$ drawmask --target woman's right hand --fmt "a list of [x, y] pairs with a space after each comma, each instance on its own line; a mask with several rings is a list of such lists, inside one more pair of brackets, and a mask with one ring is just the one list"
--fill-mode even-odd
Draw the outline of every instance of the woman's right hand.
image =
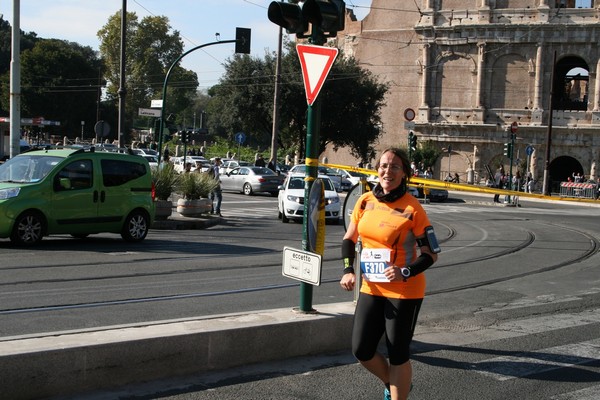
[[354, 273], [347, 273], [342, 276], [342, 277], [340, 281], [340, 284], [343, 289], [349, 291], [353, 290], [356, 282], [356, 277]]

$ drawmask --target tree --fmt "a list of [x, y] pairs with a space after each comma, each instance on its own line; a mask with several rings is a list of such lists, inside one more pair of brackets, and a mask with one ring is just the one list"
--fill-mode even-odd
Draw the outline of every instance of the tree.
[[[171, 28], [167, 17], [161, 16], [148, 16], [139, 21], [136, 13], [128, 12], [127, 17], [126, 50], [126, 65], [125, 69], [126, 77], [126, 125], [131, 128], [138, 113], [138, 108], [149, 106], [152, 99], [161, 99], [165, 76], [172, 64], [184, 51], [184, 47], [178, 31], [170, 32]], [[100, 40], [100, 52], [107, 66], [106, 78], [108, 82], [107, 95], [114, 100], [118, 99], [118, 92], [120, 83], [121, 13], [117, 11], [97, 33]], [[198, 81], [196, 73], [176, 65], [172, 70], [167, 91], [167, 102], [164, 106], [168, 113], [178, 114], [190, 105], [198, 85]]]
[[[353, 155], [363, 160], [371, 160], [374, 156], [373, 146], [380, 134], [380, 110], [384, 103], [387, 84], [378, 83], [370, 72], [361, 69], [353, 58], [347, 59], [339, 55], [320, 94], [322, 105], [321, 130], [319, 146], [321, 152], [331, 143], [335, 150], [343, 146], [348, 148]], [[218, 85], [210, 89], [209, 119], [212, 131], [229, 138], [240, 130], [249, 133], [260, 144], [268, 146], [271, 137], [276, 55], [270, 52], [263, 60], [237, 55], [227, 61], [225, 72]], [[282, 57], [280, 96], [280, 141], [281, 147], [302, 153], [305, 147], [307, 106], [300, 63], [294, 47], [288, 42], [286, 53]]]
[[41, 39], [35, 42], [34, 47], [23, 52], [21, 58], [21, 108], [23, 116], [40, 117], [61, 122], [60, 132], [71, 136], [78, 135], [81, 121], [95, 121], [98, 80], [101, 63], [93, 49], [71, 42], [55, 39]]

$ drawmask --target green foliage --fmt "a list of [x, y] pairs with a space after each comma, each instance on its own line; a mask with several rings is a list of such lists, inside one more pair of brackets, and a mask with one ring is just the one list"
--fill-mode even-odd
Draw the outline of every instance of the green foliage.
[[219, 185], [218, 181], [207, 174], [196, 172], [192, 172], [190, 173], [184, 173], [179, 176], [177, 187], [177, 192], [181, 194], [186, 200], [196, 200], [200, 198], [207, 198], [212, 191]]
[[[96, 121], [96, 106], [98, 86], [98, 76], [102, 69], [101, 62], [91, 48], [78, 45], [78, 44], [56, 39], [38, 39], [32, 48], [23, 51], [21, 57], [21, 112], [23, 116], [34, 117], [40, 116], [50, 120], [57, 120], [61, 122], [61, 132], [77, 132], [81, 130], [81, 120], [86, 121], [91, 129], [92, 124]], [[2, 109], [7, 109], [9, 96], [2, 96]]]
[[177, 187], [180, 175], [174, 170], [174, 165], [168, 163], [164, 164], [157, 168], [152, 168], [152, 179], [155, 189], [156, 197], [160, 200], [168, 200], [172, 193]]
[[[342, 146], [348, 147], [353, 155], [367, 161], [375, 156], [373, 146], [380, 134], [380, 111], [384, 104], [384, 97], [389, 85], [378, 83], [371, 73], [360, 68], [353, 58], [346, 59], [339, 55], [319, 96], [322, 106], [319, 151], [323, 151], [327, 145], [332, 144], [336, 150]], [[232, 140], [235, 133], [242, 131], [246, 133], [250, 145], [269, 146], [271, 138], [276, 58], [275, 54], [270, 53], [262, 60], [245, 55], [237, 55], [226, 62], [226, 71], [219, 83], [208, 91], [211, 98], [209, 105], [209, 128], [212, 133]], [[303, 155], [305, 146], [307, 106], [300, 63], [294, 47], [288, 45], [287, 52], [282, 56], [280, 73], [281, 79], [279, 101], [280, 105], [278, 147], [285, 149], [289, 155], [297, 151]]]
[[437, 147], [433, 141], [429, 140], [420, 143], [420, 147], [418, 146], [416, 151], [413, 151], [413, 161], [418, 165], [423, 164], [425, 168], [434, 166], [436, 162], [439, 157], [443, 152]]
[[[127, 128], [133, 127], [133, 118], [137, 115], [138, 107], [148, 107], [152, 99], [161, 99], [166, 74], [172, 64], [183, 52], [184, 47], [178, 31], [170, 32], [171, 28], [167, 17], [161, 16], [148, 16], [139, 20], [135, 13], [127, 12], [127, 34], [126, 75], [127, 89], [126, 104]], [[108, 82], [107, 95], [113, 99], [117, 99], [120, 82], [120, 36], [121, 15], [120, 11], [110, 17], [108, 21], [97, 34], [100, 40], [100, 52], [107, 65], [106, 78]], [[172, 69], [167, 90], [166, 113], [178, 114], [190, 105], [198, 85], [197, 74], [183, 68], [178, 64]]]

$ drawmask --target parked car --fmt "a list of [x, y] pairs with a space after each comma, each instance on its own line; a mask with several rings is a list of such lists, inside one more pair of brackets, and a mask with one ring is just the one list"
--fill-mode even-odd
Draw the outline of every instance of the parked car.
[[148, 161], [149, 165], [153, 168], [158, 167], [158, 157], [154, 155], [146, 155], [138, 154]]
[[[305, 175], [297, 173], [293, 174], [290, 173], [286, 178], [284, 183], [281, 187], [278, 197], [278, 217], [286, 224], [290, 219], [299, 220], [303, 220], [304, 210], [304, 181]], [[335, 223], [339, 223], [341, 211], [341, 203], [339, 195], [330, 178], [326, 175], [319, 175], [318, 178], [323, 180], [325, 197], [325, 220]]]
[[219, 170], [220, 174], [225, 174], [229, 172], [238, 167], [245, 166], [250, 166], [250, 163], [245, 161], [231, 160], [227, 160], [223, 161], [222, 159], [222, 163], [221, 166]]
[[431, 201], [438, 202], [442, 202], [447, 200], [448, 198], [448, 191], [445, 189], [433, 188], [429, 188], [429, 192], [430, 193], [426, 194], [427, 198]]
[[153, 156], [158, 157], [158, 153], [156, 150], [144, 148], [135, 148], [131, 150], [135, 153], [133, 154], [148, 156]]
[[14, 157], [0, 166], [0, 238], [10, 238], [12, 242], [21, 245], [33, 245], [39, 243], [44, 236], [55, 234], [68, 234], [80, 238], [92, 234], [104, 232], [120, 233], [125, 241], [140, 241], [145, 238], [154, 219], [155, 207], [150, 166], [143, 157], [115, 152], [102, 152], [83, 149], [52, 149], [31, 151]]
[[[337, 192], [343, 191], [342, 176], [335, 169], [327, 167], [322, 166], [318, 166], [318, 175], [325, 175], [329, 177], [334, 185]], [[292, 167], [289, 172], [291, 174], [306, 174], [306, 164], [300, 164]], [[347, 190], [348, 190], [352, 187], [350, 186]], [[348, 186], [348, 183], [344, 184]]]
[[248, 196], [259, 192], [267, 192], [274, 196], [278, 195], [279, 187], [283, 182], [284, 178], [266, 167], [260, 167], [248, 166], [246, 167], [238, 167], [233, 169], [229, 172], [220, 175], [221, 185], [221, 190], [228, 191], [241, 192]]
[[359, 183], [361, 179], [367, 179], [367, 175], [358, 172], [341, 169], [335, 169], [342, 177], [342, 185], [345, 191], [349, 191], [353, 186]]

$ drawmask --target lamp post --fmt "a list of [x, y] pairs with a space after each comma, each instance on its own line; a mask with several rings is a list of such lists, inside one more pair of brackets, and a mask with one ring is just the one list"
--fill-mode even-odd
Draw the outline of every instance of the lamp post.
[[85, 121], [82, 120], [81, 123], [81, 140], [83, 143], [84, 137], [84, 131]]

